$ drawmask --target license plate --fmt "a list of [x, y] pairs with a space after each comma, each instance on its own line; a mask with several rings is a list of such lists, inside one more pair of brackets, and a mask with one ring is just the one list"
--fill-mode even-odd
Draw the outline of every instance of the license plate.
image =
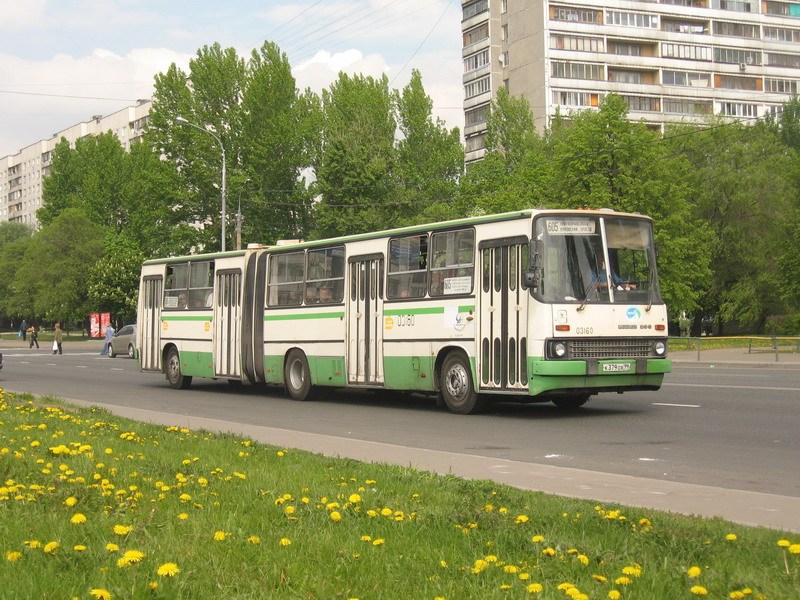
[[631, 363], [608, 363], [602, 365], [602, 372], [627, 372], [631, 371]]

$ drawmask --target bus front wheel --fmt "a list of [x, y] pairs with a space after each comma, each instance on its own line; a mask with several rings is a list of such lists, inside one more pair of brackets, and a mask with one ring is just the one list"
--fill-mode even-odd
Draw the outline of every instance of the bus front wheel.
[[178, 351], [174, 348], [172, 348], [167, 355], [166, 368], [166, 377], [171, 387], [178, 389], [187, 389], [190, 385], [192, 380], [192, 376], [184, 376], [182, 373]]
[[470, 363], [463, 354], [457, 353], [451, 353], [445, 360], [442, 367], [440, 378], [440, 389], [443, 401], [450, 411], [457, 414], [472, 414], [482, 411], [486, 405], [486, 400], [477, 393], [472, 382]]
[[311, 383], [311, 376], [306, 355], [301, 351], [296, 349], [289, 352], [285, 365], [284, 372], [284, 379], [288, 394], [293, 399], [299, 401], [313, 400], [316, 396], [316, 391], [314, 387]]
[[568, 396], [552, 399], [553, 404], [559, 408], [567, 410], [571, 410], [579, 408], [585, 404], [589, 400], [590, 396], [589, 394], [581, 394], [583, 395]]

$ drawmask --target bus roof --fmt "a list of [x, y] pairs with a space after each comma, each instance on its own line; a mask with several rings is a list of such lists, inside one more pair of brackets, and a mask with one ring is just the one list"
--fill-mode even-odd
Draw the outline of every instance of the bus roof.
[[[285, 241], [273, 245], [263, 246], [257, 246], [255, 250], [268, 250], [272, 251], [303, 248], [364, 240], [376, 238], [387, 237], [435, 229], [444, 229], [455, 228], [460, 226], [530, 218], [540, 214], [563, 214], [587, 216], [606, 216], [611, 215], [652, 220], [649, 216], [638, 213], [627, 213], [614, 211], [610, 209], [523, 209], [516, 211], [476, 216], [437, 222], [414, 225], [391, 229], [306, 241]], [[209, 259], [240, 256], [244, 256], [249, 250], [238, 250], [234, 251], [187, 255], [147, 260], [143, 264], [154, 264], [189, 259]]]

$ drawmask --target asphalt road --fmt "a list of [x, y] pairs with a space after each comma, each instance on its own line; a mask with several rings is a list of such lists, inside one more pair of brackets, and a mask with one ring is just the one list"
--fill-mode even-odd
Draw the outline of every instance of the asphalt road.
[[338, 392], [321, 402], [298, 403], [286, 398], [279, 387], [234, 387], [226, 382], [196, 379], [190, 390], [172, 390], [161, 375], [138, 373], [135, 361], [125, 358], [108, 359], [93, 352], [74, 352], [55, 357], [46, 350], [5, 349], [0, 386], [7, 390], [83, 400], [93, 404], [135, 408], [175, 415], [174, 424], [181, 425], [188, 416], [328, 436], [538, 465], [545, 465], [800, 498], [800, 370], [678, 368], [667, 379], [661, 392], [599, 395], [576, 413], [565, 412], [550, 404], [496, 404], [484, 415], [458, 416], [436, 407], [432, 399], [421, 396], [386, 396], [369, 392]]

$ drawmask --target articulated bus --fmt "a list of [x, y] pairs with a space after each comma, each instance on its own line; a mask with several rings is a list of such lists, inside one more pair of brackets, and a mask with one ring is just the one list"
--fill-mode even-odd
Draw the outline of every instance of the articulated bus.
[[577, 408], [597, 393], [659, 389], [672, 364], [667, 356], [667, 311], [659, 293], [651, 218], [605, 210], [535, 210], [531, 209], [308, 242], [294, 240], [267, 247], [252, 245], [245, 250], [148, 260], [143, 264], [138, 311], [138, 340], [140, 370], [164, 372], [171, 387], [188, 388], [193, 377], [226, 379], [233, 383], [282, 384], [294, 400], [311, 400], [330, 388], [363, 388], [422, 392], [437, 396], [453, 413], [477, 413], [491, 401], [550, 402], [565, 408]]

